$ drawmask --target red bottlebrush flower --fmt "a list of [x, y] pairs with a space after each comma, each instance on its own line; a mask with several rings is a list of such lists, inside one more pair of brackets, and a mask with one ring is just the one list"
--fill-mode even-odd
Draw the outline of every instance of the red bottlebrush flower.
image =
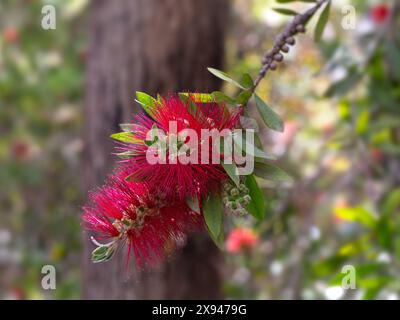
[[96, 192], [90, 194], [90, 203], [84, 207], [83, 221], [87, 229], [95, 232], [99, 240], [112, 241], [106, 244], [101, 244], [92, 238], [93, 242], [99, 246], [93, 251], [92, 258], [96, 263], [110, 259], [120, 244], [126, 244], [128, 248], [128, 260], [132, 250], [139, 268], [145, 264], [153, 265], [160, 261], [168, 254], [167, 250], [178, 245], [187, 233], [202, 228], [203, 222], [201, 214], [193, 211], [183, 202], [178, 202], [173, 199], [165, 199], [165, 197], [150, 194], [145, 184], [138, 184], [124, 180], [126, 173], [122, 170], [111, 176], [106, 185], [101, 188]]
[[378, 4], [380, 5], [373, 6], [370, 11], [370, 15], [373, 21], [378, 24], [385, 22], [389, 15], [390, 11], [389, 7], [388, 6], [383, 4]]
[[[225, 129], [234, 129], [239, 119], [241, 109], [232, 112], [225, 106], [214, 102], [200, 103], [189, 97], [187, 104], [178, 97], [172, 96], [161, 100], [159, 105], [152, 113], [153, 120], [144, 115], [137, 116], [133, 125], [135, 129], [134, 136], [144, 142], [149, 131], [155, 126], [164, 133], [165, 142], [172, 134], [178, 135], [178, 147], [181, 132], [190, 129], [199, 137], [192, 148], [197, 150], [197, 163], [188, 163], [184, 164], [179, 161], [172, 163], [168, 149], [165, 158], [165, 163], [149, 163], [147, 156], [149, 146], [144, 143], [140, 144], [124, 144], [118, 150], [135, 155], [131, 158], [125, 161], [130, 174], [140, 181], [146, 181], [152, 190], [161, 189], [167, 197], [179, 195], [180, 200], [184, 200], [187, 196], [198, 197], [218, 189], [221, 182], [228, 177], [220, 164], [212, 164], [211, 158], [213, 145], [211, 139], [201, 140], [202, 130], [211, 130], [215, 129], [220, 132]], [[206, 151], [206, 157], [210, 160], [207, 165], [201, 158], [202, 149]], [[181, 143], [185, 144], [189, 142], [191, 138], [183, 137]], [[170, 130], [172, 121], [176, 124], [174, 133]]]
[[247, 249], [254, 247], [258, 242], [258, 236], [251, 229], [243, 228], [237, 228], [232, 230], [228, 236], [226, 243], [226, 248], [228, 252], [233, 253], [238, 253]]

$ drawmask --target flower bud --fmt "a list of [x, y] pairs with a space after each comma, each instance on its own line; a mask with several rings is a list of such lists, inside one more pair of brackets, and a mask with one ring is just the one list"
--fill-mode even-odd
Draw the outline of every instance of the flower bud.
[[288, 45], [284, 45], [283, 47], [282, 45], [281, 51], [285, 53], [289, 52], [289, 48], [290, 49]]
[[231, 196], [234, 197], [240, 196], [238, 195], [240, 194], [238, 189], [236, 188], [232, 188], [230, 191]]

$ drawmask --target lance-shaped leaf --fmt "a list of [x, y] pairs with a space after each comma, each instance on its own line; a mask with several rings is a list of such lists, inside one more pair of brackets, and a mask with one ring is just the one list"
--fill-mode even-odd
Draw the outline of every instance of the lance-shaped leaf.
[[298, 14], [296, 11], [290, 9], [284, 8], [273, 8], [273, 10], [281, 14], [285, 15], [294, 16]]
[[219, 91], [215, 91], [211, 93], [213, 96], [216, 102], [225, 102], [231, 105], [232, 105], [236, 104], [236, 100]]
[[219, 195], [216, 193], [212, 193], [203, 201], [203, 212], [208, 231], [211, 237], [215, 243], [218, 247], [222, 247], [224, 238], [223, 233], [223, 209], [222, 202]]
[[233, 134], [233, 138], [234, 144], [235, 149], [234, 150], [236, 155], [243, 156], [244, 154], [248, 154], [254, 157], [255, 161], [262, 161], [262, 159], [271, 160], [276, 160], [276, 157], [274, 155], [268, 154], [264, 151], [248, 141], [245, 137], [241, 137], [238, 135]]
[[252, 95], [252, 93], [253, 92], [245, 90], [247, 91], [242, 91], [236, 98], [237, 103], [241, 105], [246, 106], [248, 102]]
[[256, 218], [260, 220], [262, 220], [265, 216], [265, 209], [266, 211], [265, 204], [264, 195], [259, 187], [255, 178], [254, 175], [248, 175], [246, 178], [245, 184], [249, 190], [249, 194], [251, 198], [251, 201], [247, 206], [248, 211]]
[[242, 75], [240, 82], [245, 88], [250, 89], [253, 87], [253, 80], [249, 74], [247, 73], [246, 73]]
[[238, 175], [236, 166], [234, 163], [230, 164], [222, 162], [221, 164], [224, 169], [228, 175], [236, 185], [237, 186], [239, 186], [240, 180], [239, 175]]
[[331, 1], [328, 1], [328, 2], [325, 7], [320, 16], [315, 29], [314, 38], [316, 42], [319, 42], [320, 41], [324, 31], [326, 25], [328, 21], [330, 11]]
[[330, 98], [336, 96], [342, 96], [349, 92], [351, 90], [362, 80], [363, 76], [361, 73], [353, 68], [350, 69], [349, 72], [348, 76], [343, 79], [336, 81], [328, 88], [324, 94], [324, 96]]
[[181, 97], [185, 97], [187, 98], [191, 97], [195, 102], [205, 103], [209, 102], [213, 102], [215, 100], [212, 94], [206, 93], [197, 93], [185, 92], [181, 92], [177, 94]]
[[238, 82], [234, 80], [226, 73], [217, 69], [208, 67], [207, 70], [217, 77], [234, 85], [244, 90], [246, 89], [245, 87]]
[[[190, 114], [194, 115], [196, 114], [197, 106], [195, 102], [199, 102], [201, 101], [197, 101], [193, 98], [193, 94], [185, 93], [178, 93], [178, 94], [180, 98], [183, 103], [187, 104], [187, 107]], [[192, 98], [189, 98], [190, 97]]]
[[257, 94], [254, 94], [256, 105], [259, 112], [265, 124], [270, 128], [274, 130], [279, 132], [283, 132], [284, 128], [284, 126], [283, 122], [277, 113], [272, 110]]
[[400, 50], [395, 41], [389, 40], [385, 42], [385, 47], [384, 47], [388, 63], [391, 67], [390, 69], [390, 73], [394, 76], [396, 80], [400, 80]]
[[143, 92], [137, 91], [136, 94], [137, 98], [136, 101], [141, 104], [144, 110], [152, 117], [154, 117], [154, 113], [157, 108], [157, 106], [159, 103], [160, 102], [149, 95]]
[[130, 132], [121, 132], [113, 134], [110, 137], [113, 139], [124, 142], [134, 144], [143, 144], [143, 141], [137, 138]]
[[336, 211], [336, 215], [340, 218], [344, 220], [349, 221], [358, 222], [365, 225], [366, 226], [370, 227], [374, 227], [376, 223], [376, 219], [373, 215], [372, 213], [361, 207], [346, 207], [344, 208], [337, 208]]
[[278, 167], [274, 165], [269, 164], [260, 162], [256, 162], [255, 164], [254, 173], [255, 175], [264, 179], [276, 182], [292, 182], [293, 180], [285, 171]]

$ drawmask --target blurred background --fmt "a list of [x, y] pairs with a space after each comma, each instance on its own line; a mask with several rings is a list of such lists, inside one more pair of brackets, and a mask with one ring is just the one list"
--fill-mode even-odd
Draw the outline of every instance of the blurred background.
[[[232, 222], [227, 228], [226, 251], [220, 253], [201, 237], [192, 241], [154, 274], [127, 276], [116, 260], [101, 266], [92, 266], [89, 254], [90, 246], [80, 224], [81, 205], [86, 201], [86, 191], [100, 185], [115, 163], [109, 135], [118, 130], [117, 124], [131, 118], [138, 108], [134, 101], [134, 90], [165, 93], [179, 90], [214, 91], [221, 85], [206, 69], [207, 65], [220, 68], [235, 76], [247, 72], [256, 77], [261, 58], [290, 17], [276, 12], [272, 8], [286, 8], [302, 12], [310, 3], [295, 2], [282, 4], [274, 0], [183, 0], [85, 1], [0, 0], [0, 299], [51, 299], [165, 297], [169, 298], [298, 299], [400, 299], [400, 61], [399, 4], [391, 1], [357, 1], [333, 0], [330, 17], [321, 41], [313, 42], [313, 31], [317, 19], [311, 20], [306, 34], [298, 36], [285, 61], [261, 83], [258, 92], [285, 120], [285, 131], [281, 134], [263, 129], [261, 135], [264, 146], [279, 158], [279, 165], [295, 177], [294, 184], [279, 186], [260, 181], [268, 207], [265, 220], [257, 223], [252, 217]], [[42, 267], [49, 264], [55, 266], [57, 273], [57, 287], [54, 291], [41, 289]], [[56, 12], [56, 30], [44, 30], [41, 25], [43, 5], [54, 5]], [[356, 273], [356, 289], [344, 289], [342, 267], [352, 265]], [[201, 288], [189, 282], [193, 274], [202, 274]], [[233, 96], [235, 89], [228, 85], [222, 89]], [[250, 114], [258, 121], [254, 106], [249, 104]]]

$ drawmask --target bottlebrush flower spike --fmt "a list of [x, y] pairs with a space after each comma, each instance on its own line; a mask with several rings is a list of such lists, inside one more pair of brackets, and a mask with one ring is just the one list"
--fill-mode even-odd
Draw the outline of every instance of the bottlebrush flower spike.
[[[181, 200], [190, 197], [200, 198], [208, 193], [219, 189], [222, 181], [228, 178], [221, 164], [212, 164], [211, 157], [213, 147], [211, 141], [206, 142], [200, 138], [203, 129], [210, 130], [215, 129], [220, 132], [224, 129], [233, 129], [239, 121], [241, 108], [231, 111], [225, 105], [214, 102], [199, 102], [189, 94], [185, 100], [176, 96], [171, 96], [159, 99], [157, 107], [151, 110], [152, 119], [143, 115], [137, 116], [131, 126], [135, 138], [143, 143], [123, 142], [118, 149], [124, 155], [134, 155], [122, 161], [129, 167], [130, 177], [137, 181], [146, 181], [152, 192], [162, 191], [169, 197], [178, 195]], [[165, 139], [174, 134], [178, 134], [178, 143], [181, 130], [190, 129], [197, 133], [198, 141], [191, 151], [195, 148], [198, 152], [198, 163], [190, 163], [184, 164], [179, 161], [172, 163], [170, 150], [166, 150], [166, 163], [148, 163], [147, 152], [150, 147], [146, 142], [146, 137], [149, 131], [155, 128], [165, 133]], [[206, 146], [209, 159], [209, 164], [202, 163], [200, 150]], [[169, 131], [172, 122], [176, 124], [176, 132]], [[181, 143], [186, 143], [189, 139], [183, 137]]]
[[[140, 268], [145, 264], [153, 265], [158, 263], [168, 254], [168, 250], [177, 246], [184, 238], [187, 233], [202, 228], [203, 222], [201, 214], [193, 211], [183, 202], [179, 202], [172, 198], [166, 199], [164, 195], [151, 195], [145, 183], [139, 184], [125, 180], [126, 172], [123, 168], [109, 178], [108, 183], [97, 191], [90, 194], [90, 203], [83, 208], [84, 212], [82, 219], [87, 229], [96, 232], [96, 239], [92, 237], [92, 241], [98, 246], [92, 253], [92, 261], [97, 262], [109, 260], [120, 246], [127, 244], [128, 261], [132, 250], [137, 264]], [[109, 241], [105, 244], [101, 244], [100, 241]]]

